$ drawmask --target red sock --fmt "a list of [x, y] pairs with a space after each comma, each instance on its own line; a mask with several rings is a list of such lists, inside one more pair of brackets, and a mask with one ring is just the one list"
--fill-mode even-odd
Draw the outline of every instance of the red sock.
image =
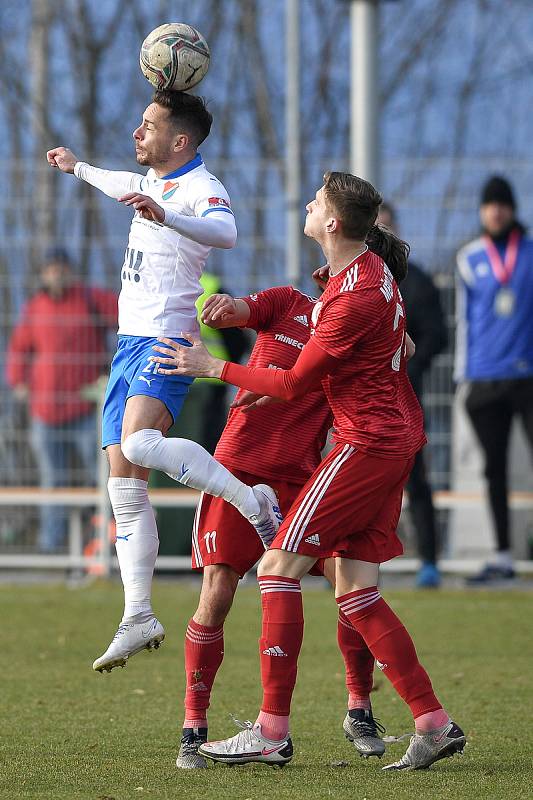
[[381, 597], [377, 587], [370, 587], [349, 593], [336, 599], [340, 608], [364, 639], [375, 658], [378, 666], [384, 673], [399, 694], [409, 706], [415, 718], [423, 714], [440, 709], [441, 705], [435, 695], [428, 675], [419, 662], [413, 642], [407, 631], [397, 616]]
[[278, 716], [288, 716], [297, 673], [297, 661], [303, 637], [304, 624], [300, 580], [279, 576], [259, 576], [258, 580], [262, 598], [262, 634], [259, 641], [263, 699], [261, 711]]
[[338, 644], [345, 662], [346, 684], [349, 694], [348, 703], [348, 709], [361, 708], [370, 709], [370, 694], [373, 684], [374, 657], [368, 648], [363, 638], [352, 625], [344, 613], [339, 608], [339, 613], [337, 633]]
[[[203, 626], [191, 619], [188, 624], [185, 639], [185, 661], [186, 683], [185, 706], [185, 720], [184, 727], [204, 727], [203, 722], [207, 726], [206, 712], [210, 702], [210, 695], [216, 674], [222, 662], [224, 653], [223, 626], [215, 627]], [[191, 721], [197, 723], [192, 726]]]

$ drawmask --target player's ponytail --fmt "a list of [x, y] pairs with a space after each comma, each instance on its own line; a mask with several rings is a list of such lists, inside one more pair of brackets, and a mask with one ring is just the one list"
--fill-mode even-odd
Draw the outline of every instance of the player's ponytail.
[[406, 277], [408, 268], [408, 258], [410, 250], [409, 244], [396, 236], [386, 227], [379, 225], [373, 224], [366, 237], [366, 243], [371, 251], [380, 256], [389, 268], [395, 280], [398, 284]]
[[342, 233], [346, 238], [361, 242], [365, 240], [370, 250], [380, 256], [390, 269], [397, 283], [403, 280], [407, 273], [407, 260], [409, 253], [409, 245], [397, 237], [388, 229], [375, 224], [379, 208], [382, 203], [382, 196], [368, 181], [348, 173], [329, 172], [324, 175], [324, 189], [326, 200], [334, 211], [342, 226]]

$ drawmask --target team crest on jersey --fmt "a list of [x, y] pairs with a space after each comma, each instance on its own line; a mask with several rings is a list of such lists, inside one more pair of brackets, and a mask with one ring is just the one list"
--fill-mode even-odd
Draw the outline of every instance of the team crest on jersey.
[[163, 185], [162, 199], [166, 201], [170, 200], [176, 191], [179, 185], [179, 182], [168, 181]]

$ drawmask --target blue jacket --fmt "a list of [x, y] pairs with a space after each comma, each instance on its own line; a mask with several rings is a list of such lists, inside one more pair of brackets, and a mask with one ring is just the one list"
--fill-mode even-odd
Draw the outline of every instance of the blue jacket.
[[[482, 237], [472, 241], [460, 250], [457, 257], [458, 270], [456, 316], [456, 345], [455, 380], [479, 381], [514, 379], [533, 376], [533, 240], [524, 236], [520, 241], [515, 269], [509, 281], [503, 285], [495, 278]], [[513, 312], [506, 315], [498, 314], [495, 308], [498, 294], [503, 288], [514, 303]], [[507, 240], [493, 240], [503, 261], [507, 244]]]

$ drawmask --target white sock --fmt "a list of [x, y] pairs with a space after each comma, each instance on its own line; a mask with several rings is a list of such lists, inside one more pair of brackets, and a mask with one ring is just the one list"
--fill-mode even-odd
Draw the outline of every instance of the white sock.
[[121, 448], [124, 455], [131, 462], [145, 467], [162, 471], [182, 484], [221, 498], [232, 504], [247, 518], [259, 513], [259, 504], [251, 488], [236, 478], [233, 474], [217, 461], [199, 444], [190, 440], [179, 438], [164, 438], [160, 430], [146, 429], [134, 433], [127, 437]]
[[504, 568], [513, 568], [513, 558], [511, 553], [508, 549], [504, 551], [497, 551], [491, 559], [490, 564], [496, 566]]
[[159, 541], [153, 509], [149, 501], [146, 481], [132, 478], [113, 477], [108, 480], [108, 491], [115, 518], [117, 535], [116, 548], [125, 595], [124, 621], [138, 614], [151, 612], [151, 590], [153, 573], [158, 551]]

